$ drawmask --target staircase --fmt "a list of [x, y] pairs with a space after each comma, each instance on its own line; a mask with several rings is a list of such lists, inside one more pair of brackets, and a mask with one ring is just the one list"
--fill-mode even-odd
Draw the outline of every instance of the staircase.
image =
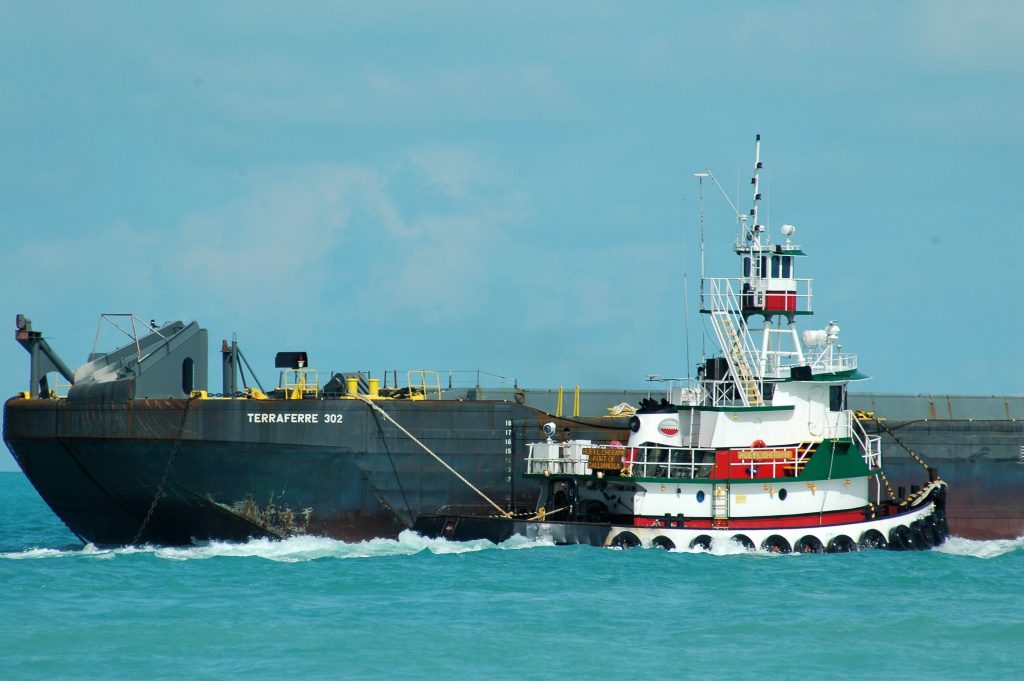
[[713, 310], [711, 315], [717, 332], [728, 360], [729, 366], [740, 392], [742, 401], [745, 406], [760, 406], [764, 404], [759, 383], [752, 370], [748, 361], [744, 346], [733, 322], [731, 313], [725, 310]]

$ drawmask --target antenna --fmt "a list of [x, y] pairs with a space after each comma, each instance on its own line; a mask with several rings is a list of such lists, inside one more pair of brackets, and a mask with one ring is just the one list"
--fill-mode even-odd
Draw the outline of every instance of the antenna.
[[694, 177], [698, 178], [699, 182], [699, 211], [700, 233], [700, 276], [701, 274], [700, 284], [701, 304], [703, 304], [704, 292], [705, 262], [705, 224], [703, 202], [703, 178], [711, 175], [710, 171], [704, 172], [693, 173]]
[[[688, 289], [687, 275], [684, 272], [684, 321], [686, 345], [685, 344], [686, 352], [687, 380], [687, 388], [691, 387], [691, 362], [689, 336], [689, 324]], [[703, 289], [703, 281], [702, 286]]]
[[[699, 284], [700, 302], [702, 308], [704, 304], [705, 253], [705, 225], [703, 203], [703, 179], [710, 176], [715, 182], [719, 189], [728, 202], [728, 197], [709, 170], [702, 172], [693, 173], [694, 177], [698, 178], [699, 184], [700, 228], [700, 280]], [[704, 335], [702, 332], [702, 361], [705, 354]], [[687, 316], [687, 342], [688, 344], [688, 310], [684, 312]], [[687, 364], [689, 365], [689, 353], [687, 344]], [[688, 365], [688, 379], [690, 369]], [[735, 210], [738, 219], [739, 214]]]
[[757, 134], [755, 140], [755, 154], [754, 175], [751, 180], [753, 188], [753, 203], [750, 213], [753, 224], [752, 228], [753, 232], [753, 246], [759, 250], [761, 246], [760, 239], [760, 233], [765, 231], [765, 227], [758, 222], [758, 213], [759, 203], [762, 197], [759, 186], [759, 171], [763, 168], [763, 164], [760, 158], [760, 149], [761, 135]]

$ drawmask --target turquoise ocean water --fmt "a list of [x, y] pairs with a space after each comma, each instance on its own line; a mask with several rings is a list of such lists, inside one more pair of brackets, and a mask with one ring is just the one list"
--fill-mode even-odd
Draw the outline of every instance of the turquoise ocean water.
[[81, 545], [52, 514], [20, 473], [1, 473], [0, 486], [0, 681], [18, 679], [792, 679], [827, 678], [1024, 679], [1024, 540], [982, 542], [954, 539], [940, 550], [922, 553], [867, 552], [842, 555], [717, 554], [547, 546], [514, 541], [506, 545], [428, 541], [406, 532], [400, 539], [352, 544], [308, 537], [279, 542], [215, 543], [196, 547], [101, 550]]

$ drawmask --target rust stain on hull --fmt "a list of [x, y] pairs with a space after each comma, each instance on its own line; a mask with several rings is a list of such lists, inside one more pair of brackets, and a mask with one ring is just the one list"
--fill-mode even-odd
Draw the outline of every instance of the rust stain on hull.
[[272, 497], [265, 505], [261, 505], [256, 502], [254, 493], [250, 493], [246, 499], [229, 504], [223, 504], [210, 499], [210, 502], [258, 527], [278, 537], [283, 538], [300, 535], [309, 534], [313, 516], [313, 508], [294, 509], [286, 506], [276, 504]]

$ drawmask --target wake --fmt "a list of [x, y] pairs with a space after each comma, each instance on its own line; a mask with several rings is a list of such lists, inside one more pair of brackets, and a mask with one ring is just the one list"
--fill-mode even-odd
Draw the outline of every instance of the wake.
[[[374, 539], [357, 542], [350, 542], [314, 536], [299, 536], [282, 540], [254, 539], [243, 543], [212, 541], [184, 547], [140, 546], [101, 549], [91, 545], [58, 548], [34, 547], [20, 551], [0, 552], [0, 560], [35, 560], [58, 559], [108, 560], [135, 555], [150, 555], [158, 559], [176, 561], [205, 560], [224, 558], [257, 558], [276, 562], [291, 563], [325, 559], [354, 559], [412, 555], [426, 552], [437, 555], [451, 555], [494, 550], [520, 550], [555, 546], [548, 540], [531, 540], [517, 535], [497, 545], [487, 540], [477, 540], [460, 542], [427, 538], [406, 529], [395, 539]], [[988, 559], [1016, 553], [1024, 553], [1024, 539], [975, 540], [952, 537], [934, 551], [945, 554]], [[748, 551], [738, 544], [720, 543], [707, 552], [700, 549], [676, 549], [670, 553], [705, 553], [718, 556], [749, 555]]]

